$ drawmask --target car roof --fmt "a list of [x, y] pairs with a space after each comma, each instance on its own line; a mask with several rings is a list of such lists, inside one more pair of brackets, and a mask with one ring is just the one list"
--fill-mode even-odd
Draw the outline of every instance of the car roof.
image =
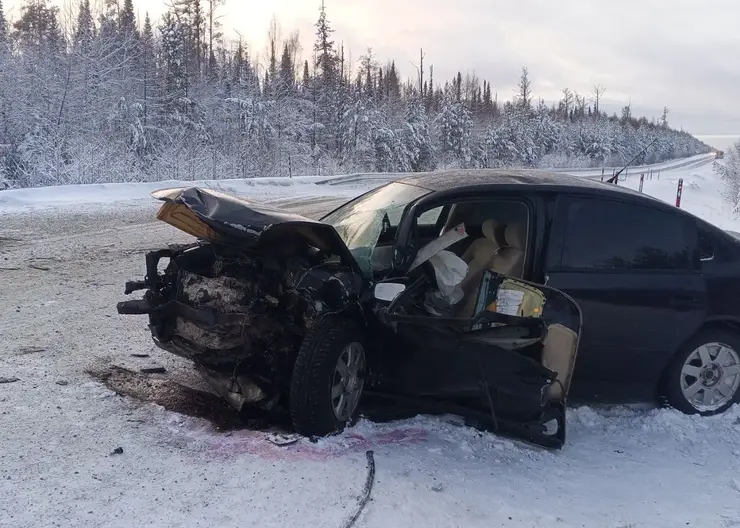
[[396, 181], [426, 189], [433, 193], [462, 192], [523, 191], [522, 186], [529, 186], [534, 192], [552, 192], [562, 194], [586, 194], [614, 200], [645, 204], [692, 218], [701, 225], [740, 247], [740, 233], [737, 237], [727, 232], [705, 220], [652, 196], [621, 186], [603, 182], [588, 177], [538, 170], [516, 169], [449, 169], [410, 175]]
[[450, 191], [457, 189], [462, 191], [474, 189], [482, 191], [507, 190], [522, 186], [530, 186], [535, 190], [565, 193], [609, 194], [618, 199], [630, 198], [664, 204], [664, 202], [639, 192], [617, 185], [606, 183], [585, 177], [537, 170], [513, 169], [450, 169], [416, 174], [397, 180], [404, 183], [421, 187], [434, 192]]

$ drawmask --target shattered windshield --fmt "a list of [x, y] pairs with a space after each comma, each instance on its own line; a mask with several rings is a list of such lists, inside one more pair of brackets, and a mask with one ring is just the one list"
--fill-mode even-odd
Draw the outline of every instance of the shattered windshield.
[[348, 203], [321, 220], [332, 225], [337, 231], [364, 271], [371, 270], [370, 259], [384, 228], [398, 226], [402, 216], [404, 208], [411, 202], [429, 193], [429, 190], [399, 182], [394, 182], [379, 188]]

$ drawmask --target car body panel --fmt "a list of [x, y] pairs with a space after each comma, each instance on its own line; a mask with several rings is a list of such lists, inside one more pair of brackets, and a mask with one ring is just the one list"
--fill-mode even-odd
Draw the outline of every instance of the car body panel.
[[[605, 386], [616, 388], [610, 395], [626, 401], [652, 396], [663, 369], [682, 342], [707, 324], [729, 324], [740, 329], [740, 313], [736, 301], [740, 294], [740, 240], [664, 202], [625, 188], [565, 175], [533, 171], [455, 170], [414, 175], [400, 181], [430, 191], [405, 206], [399, 224], [381, 235], [380, 244], [392, 265], [375, 276], [362, 271], [333, 226], [211, 191], [196, 189], [173, 189], [154, 194], [172, 209], [161, 213], [161, 219], [216, 245], [260, 253], [282, 247], [285, 254], [309, 247], [340, 258], [325, 266], [316, 262], [299, 267], [304, 281], [299, 298], [321, 308], [302, 318], [301, 328], [292, 323], [279, 329], [298, 341], [306, 327], [326, 314], [344, 314], [362, 321], [377, 353], [368, 358], [373, 379], [367, 387], [399, 396], [412, 396], [434, 406], [442, 400], [486, 413], [492, 392], [498, 397], [493, 414], [510, 418], [527, 435], [541, 427], [545, 414], [529, 422], [541, 403], [534, 395], [552, 383], [553, 370], [527, 356], [527, 348], [541, 346], [543, 336], [518, 336], [514, 341], [497, 335], [497, 330], [461, 330], [458, 322], [432, 318], [387, 320], [387, 307], [379, 306], [369, 293], [375, 280], [404, 280], [419, 248], [441, 233], [445, 212], [433, 223], [417, 226], [416, 219], [425, 210], [458, 200], [513, 199], [524, 201], [530, 208], [529, 246], [523, 280], [534, 283], [552, 299], [564, 298], [563, 314], [578, 312], [579, 359], [575, 366], [571, 395], [606, 396]], [[583, 273], [558, 267], [565, 233], [559, 207], [573, 197], [612, 200], [672, 213], [682, 221], [706, 231], [716, 238], [717, 257], [699, 262], [700, 245], [695, 242], [696, 266], [678, 273]], [[152, 313], [158, 291], [158, 273], [149, 266], [146, 280], [127, 285], [127, 292], [148, 288], [144, 304], [124, 303], [120, 313]], [[594, 227], [608, 243], [608, 233], [619, 226], [594, 223]], [[578, 390], [595, 382], [596, 391]], [[563, 418], [567, 386], [560, 404]]]
[[[576, 377], [579, 381], [577, 392], [578, 396], [607, 397], [609, 392], [642, 392], [648, 387], [652, 390], [670, 358], [688, 338], [695, 334], [706, 319], [708, 308], [706, 279], [698, 269], [698, 262], [682, 270], [657, 271], [633, 269], [571, 269], [564, 267], [552, 253], [562, 254], [563, 240], [566, 236], [567, 210], [580, 197], [568, 196], [560, 200], [553, 224], [552, 249], [547, 270], [548, 284], [568, 292], [577, 300], [584, 314], [584, 328]], [[694, 253], [696, 244], [688, 226], [685, 230], [685, 240], [690, 244], [689, 253]], [[591, 227], [599, 238], [604, 237], [604, 224], [594, 223]], [[682, 223], [687, 220], [676, 213], [675, 222]], [[604, 206], [613, 202], [605, 199], [598, 202]], [[588, 384], [582, 384], [579, 380], [588, 380]]]
[[309, 219], [297, 214], [262, 204], [253, 203], [240, 198], [213, 190], [191, 187], [161, 190], [152, 193], [152, 197], [165, 202], [158, 214], [158, 219], [201, 239], [218, 243], [228, 243], [256, 247], [267, 244], [281, 244], [291, 239], [297, 238], [324, 252], [339, 256], [344, 264], [350, 266], [359, 273], [360, 269], [355, 259], [334, 228], [326, 223]]
[[[535, 424], [542, 425], [541, 419], [553, 405], [564, 406], [576, 357], [581, 324], [581, 314], [577, 303], [567, 295], [555, 289], [499, 275], [489, 270], [483, 275], [475, 318], [469, 319], [447, 318], [420, 313], [408, 314], [430, 286], [423, 278], [413, 282], [380, 316], [380, 320], [393, 329], [391, 338], [380, 348], [383, 362], [383, 376], [378, 385], [387, 392], [432, 399], [448, 399], [491, 414], [494, 422], [532, 423], [529, 431], [534, 442], [543, 440]], [[501, 301], [501, 287], [512, 288], [512, 285], [529, 290], [534, 296], [541, 295], [544, 310], [535, 307], [535, 315], [514, 316], [494, 311], [496, 303]], [[553, 324], [570, 329], [574, 338], [567, 360], [559, 364], [564, 370], [558, 373], [546, 367], [543, 362], [546, 337]], [[555, 383], [560, 383], [561, 394], [553, 399], [548, 397]]]

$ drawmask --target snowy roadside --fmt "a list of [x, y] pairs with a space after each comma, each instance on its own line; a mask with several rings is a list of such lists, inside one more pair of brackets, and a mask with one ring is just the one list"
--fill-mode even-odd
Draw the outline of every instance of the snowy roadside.
[[[91, 211], [96, 213], [101, 210], [148, 207], [152, 203], [151, 193], [157, 190], [178, 187], [197, 186], [245, 197], [258, 201], [287, 196], [296, 197], [312, 197], [324, 195], [325, 191], [315, 184], [326, 179], [321, 177], [297, 177], [295, 178], [263, 178], [227, 180], [173, 181], [97, 184], [16, 189], [0, 191], [0, 215], [57, 209], [76, 212]], [[346, 196], [356, 195], [355, 187], [349, 187], [331, 194]]]
[[[115, 309], [124, 281], [143, 274], [142, 251], [187, 237], [152, 219], [155, 204], [144, 207], [29, 212], [0, 216], [0, 330], [0, 377], [19, 379], [0, 386], [0, 524], [15, 527], [77, 526], [340, 526], [354, 506], [365, 479], [365, 450], [374, 449], [378, 471], [372, 498], [358, 526], [573, 527], [740, 527], [740, 406], [715, 419], [691, 417], [669, 410], [633, 407], [575, 408], [569, 412], [568, 444], [561, 452], [547, 451], [457, 425], [444, 418], [419, 417], [390, 424], [360, 423], [337, 437], [279, 448], [266, 441], [266, 433], [237, 428], [218, 433], [208, 421], [171, 412], [154, 403], [116, 395], [85, 372], [117, 366], [135, 371], [145, 367], [164, 366], [167, 372], [147, 377], [142, 390], [154, 392], [166, 401], [179, 386], [199, 388], [200, 382], [186, 363], [154, 348], [142, 320], [117, 316]], [[645, 183], [645, 191], [670, 201], [677, 177], [684, 177], [684, 207], [732, 228], [738, 226], [718, 199], [721, 189], [709, 166], [681, 171]], [[322, 190], [333, 195], [309, 199], [285, 187], [263, 198], [316, 217], [361, 188], [343, 187]], [[624, 184], [637, 187], [631, 175]]]
[[[718, 175], [713, 171], [713, 165], [710, 163], [697, 166], [693, 165], [663, 172], [649, 180], [646, 174], [643, 186], [643, 192], [671, 204], [675, 204], [679, 179], [683, 179], [683, 186], [681, 202], [681, 208], [725, 230], [740, 231], [740, 217], [733, 212], [733, 207], [724, 199], [725, 187]], [[635, 173], [627, 176], [626, 180], [618, 182], [620, 186], [625, 186], [635, 190], [639, 189], [639, 174]]]
[[[152, 203], [151, 193], [156, 190], [177, 187], [198, 186], [232, 194], [258, 201], [262, 201], [289, 196], [295, 198], [306, 198], [330, 195], [350, 197], [384, 182], [403, 177], [405, 173], [362, 173], [330, 177], [310, 176], [291, 178], [268, 178], [120, 183], [73, 185], [18, 189], [0, 191], [0, 215], [17, 214], [36, 211], [55, 210], [78, 213], [117, 210], [124, 208], [136, 209], [150, 207]], [[637, 173], [641, 171], [665, 171], [708, 162], [710, 155], [700, 155], [656, 164], [630, 168], [628, 173]], [[595, 177], [601, 174], [600, 169], [564, 169], [551, 169], [556, 172], [573, 174], [584, 177]], [[325, 184], [336, 188], [329, 190]]]

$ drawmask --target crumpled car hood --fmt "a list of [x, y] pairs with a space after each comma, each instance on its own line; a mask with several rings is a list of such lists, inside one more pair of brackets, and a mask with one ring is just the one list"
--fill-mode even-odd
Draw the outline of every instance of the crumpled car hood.
[[307, 218], [301, 215], [263, 204], [259, 204], [217, 191], [195, 187], [166, 189], [153, 192], [151, 196], [165, 203], [157, 214], [157, 218], [189, 234], [210, 242], [223, 243], [256, 248], [267, 243], [274, 243], [289, 237], [298, 237], [311, 246], [327, 253], [340, 256], [343, 262], [358, 271], [358, 264], [333, 226]]

